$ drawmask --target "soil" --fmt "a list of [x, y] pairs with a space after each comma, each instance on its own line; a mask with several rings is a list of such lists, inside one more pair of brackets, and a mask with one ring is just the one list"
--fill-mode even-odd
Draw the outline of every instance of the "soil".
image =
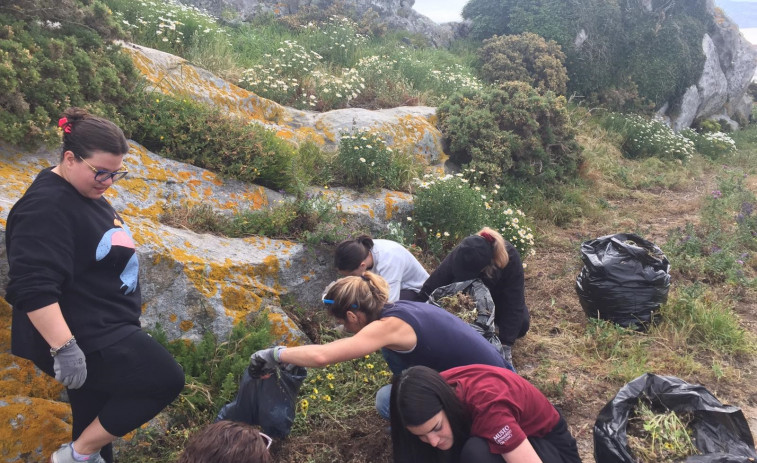
[[[598, 413], [625, 383], [607, 379], [604, 372], [581, 361], [576, 340], [586, 336], [587, 318], [580, 305], [574, 288], [576, 276], [581, 269], [580, 246], [583, 241], [614, 233], [633, 232], [658, 245], [664, 243], [669, 231], [690, 222], [696, 224], [702, 198], [712, 189], [711, 175], [706, 175], [677, 191], [633, 191], [623, 198], [609, 201], [604, 217], [560, 228], [549, 225], [539, 228], [536, 255], [526, 259], [526, 299], [531, 312], [531, 328], [528, 334], [516, 343], [513, 350], [514, 363], [520, 374], [539, 386], [564, 415], [578, 444], [581, 457], [585, 463], [594, 463], [592, 429]], [[386, 423], [374, 413], [341, 423], [339, 429], [322, 429], [307, 436], [291, 436], [273, 448], [274, 460], [282, 463], [321, 462], [367, 462], [382, 463], [391, 461], [391, 442]], [[650, 372], [658, 374], [673, 374], [690, 383], [702, 384], [723, 402], [741, 408], [754, 432], [757, 427], [757, 356], [727, 360], [727, 374], [718, 379], [711, 370], [712, 359], [704, 352], [691, 352], [692, 359], [700, 367], [691, 369], [691, 374], [681, 375], [681, 367], [670, 366], [671, 371], [651, 358], [649, 364]], [[753, 291], [740, 295], [735, 310], [743, 319], [743, 326], [757, 335], [757, 300]], [[672, 262], [672, 288], [684, 278]], [[723, 292], [732, 291], [724, 286]], [[752, 187], [757, 184], [750, 178]]]

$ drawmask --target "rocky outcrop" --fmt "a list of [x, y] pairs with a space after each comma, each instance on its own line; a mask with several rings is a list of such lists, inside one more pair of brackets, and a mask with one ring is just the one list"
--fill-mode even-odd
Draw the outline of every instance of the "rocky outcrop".
[[[336, 277], [331, 252], [288, 241], [257, 237], [231, 239], [168, 226], [158, 220], [161, 213], [172, 206], [203, 203], [221, 211], [231, 212], [240, 209], [262, 209], [286, 197], [261, 187], [223, 179], [208, 171], [158, 156], [130, 141], [130, 151], [124, 160], [131, 174], [105, 194], [128, 223], [137, 244], [143, 300], [142, 325], [151, 330], [159, 323], [170, 339], [198, 340], [209, 330], [224, 339], [235, 323], [267, 313], [277, 342], [294, 345], [309, 341], [281, 307], [281, 297], [285, 295], [303, 305], [319, 305], [322, 289]], [[62, 387], [41, 373], [29, 362], [10, 355], [10, 329], [11, 309], [2, 298], [8, 280], [8, 267], [5, 249], [5, 227], [9, 211], [39, 171], [57, 162], [57, 153], [45, 149], [31, 154], [0, 143], [0, 246], [0, 431], [0, 462], [41, 461], [70, 436], [70, 408], [61, 399]], [[368, 196], [342, 189], [319, 188], [312, 191], [333, 197], [351, 220], [377, 231], [398, 214], [406, 215], [411, 203], [411, 195], [386, 190]]]
[[[390, 29], [404, 31], [425, 36], [433, 45], [442, 47], [447, 46], [457, 37], [465, 35], [467, 26], [465, 23], [451, 23], [437, 24], [427, 17], [420, 14], [412, 8], [416, 0], [353, 0], [341, 3], [352, 12], [343, 12], [359, 19], [371, 11], [378, 15], [380, 21], [385, 22]], [[209, 12], [218, 17], [228, 16], [228, 11], [235, 12], [244, 21], [249, 21], [261, 14], [272, 14], [276, 16], [282, 16], [295, 14], [304, 7], [309, 7], [325, 10], [334, 4], [336, 0], [185, 0], [184, 3], [190, 4]]]
[[658, 112], [658, 116], [668, 119], [673, 129], [677, 131], [690, 126], [696, 120], [704, 119], [723, 120], [729, 123], [734, 130], [748, 122], [752, 107], [752, 99], [746, 92], [757, 68], [757, 51], [740, 33], [735, 23], [715, 9], [713, 3], [708, 1], [708, 10], [714, 17], [714, 25], [702, 39], [702, 47], [705, 58], [702, 74], [697, 84], [689, 87], [679, 103], [668, 103]]
[[343, 133], [350, 133], [355, 127], [368, 130], [375, 133], [394, 149], [407, 150], [424, 157], [429, 164], [435, 164], [444, 158], [441, 133], [436, 127], [435, 108], [423, 106], [408, 106], [372, 111], [359, 108], [340, 109], [323, 113], [298, 110], [280, 105], [234, 85], [201, 68], [195, 67], [182, 58], [156, 50], [131, 44], [123, 44], [123, 48], [132, 58], [135, 64], [155, 90], [167, 94], [187, 96], [223, 109], [229, 114], [235, 115], [246, 121], [255, 122], [276, 131], [277, 135], [294, 143], [311, 139], [326, 149], [336, 150]]

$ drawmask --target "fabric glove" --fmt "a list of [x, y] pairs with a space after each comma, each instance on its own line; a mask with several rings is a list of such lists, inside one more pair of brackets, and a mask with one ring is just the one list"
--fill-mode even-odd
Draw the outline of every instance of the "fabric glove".
[[78, 389], [85, 383], [87, 376], [87, 372], [85, 355], [74, 339], [71, 344], [62, 348], [55, 353], [54, 357], [54, 365], [55, 379], [66, 387], [72, 389]]
[[250, 359], [250, 363], [248, 370], [251, 376], [255, 377], [259, 376], [266, 371], [273, 371], [282, 365], [280, 361], [280, 351], [286, 348], [282, 346], [276, 346], [276, 347], [260, 350], [252, 354]]
[[516, 370], [515, 369], [512, 358], [512, 346], [502, 344], [502, 348], [503, 356], [507, 364], [508, 363], [512, 368], [514, 372]]

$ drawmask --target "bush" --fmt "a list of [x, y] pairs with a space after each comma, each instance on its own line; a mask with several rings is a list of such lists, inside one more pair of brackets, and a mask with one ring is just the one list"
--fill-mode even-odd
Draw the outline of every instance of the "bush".
[[416, 243], [422, 248], [441, 258], [464, 238], [487, 226], [499, 231], [503, 237], [514, 245], [524, 258], [533, 253], [534, 238], [531, 229], [523, 212], [508, 205], [505, 201], [497, 200], [499, 186], [495, 185], [490, 192], [478, 186], [471, 186], [471, 182], [465, 178], [463, 173], [439, 177], [428, 174], [418, 181], [418, 187], [414, 196], [414, 207], [412, 215], [404, 226], [412, 229], [411, 235], [416, 236]]
[[[4, 9], [10, 13], [0, 14], [0, 135], [4, 141], [27, 147], [37, 147], [40, 143], [53, 144], [59, 141], [57, 121], [64, 110], [71, 106], [85, 107], [93, 113], [109, 118], [120, 124], [119, 108], [128, 104], [139, 81], [134, 67], [128, 57], [121, 54], [119, 47], [106, 44], [98, 33], [108, 37], [120, 35], [120, 29], [114, 24], [107, 8], [97, 0], [86, 6], [77, 4], [61, 9], [59, 4], [39, 0], [34, 1], [21, 1], [17, 8]], [[38, 12], [38, 16], [31, 16], [30, 12]]]
[[346, 133], [342, 134], [336, 161], [337, 168], [343, 185], [359, 188], [385, 188], [397, 190], [407, 189], [412, 178], [416, 177], [421, 167], [416, 163], [411, 155], [395, 152], [380, 138], [376, 135], [364, 130], [358, 130], [352, 134]]
[[543, 38], [533, 33], [524, 33], [519, 35], [495, 36], [484, 41], [478, 55], [482, 63], [480, 74], [489, 82], [520, 81], [525, 82], [542, 92], [550, 90], [558, 94], [565, 94], [568, 77], [564, 64], [566, 58], [559, 45], [553, 41], [547, 41]]
[[438, 108], [439, 126], [449, 142], [450, 159], [460, 165], [466, 164], [479, 173], [479, 181], [488, 186], [504, 182], [504, 176], [510, 176], [534, 184], [541, 184], [565, 180], [575, 176], [581, 158], [579, 145], [575, 141], [573, 128], [568, 123], [565, 99], [547, 91], [543, 96], [525, 82], [504, 82], [498, 87], [477, 91], [467, 91], [456, 94]]
[[295, 149], [272, 131], [261, 126], [228, 116], [217, 109], [190, 100], [154, 93], [140, 95], [139, 100], [126, 109], [127, 122], [124, 128], [127, 135], [147, 148], [164, 156], [216, 172], [224, 176], [255, 183], [275, 189], [293, 190], [295, 182], [292, 177], [292, 161], [295, 156]]
[[699, 133], [691, 129], [684, 129], [679, 133], [684, 137], [693, 142], [695, 150], [707, 158], [714, 160], [722, 156], [735, 153], [736, 149], [735, 142], [731, 137], [724, 133], [718, 131]]
[[651, 157], [656, 157], [662, 159], [676, 159], [683, 161], [690, 159], [696, 149], [693, 141], [683, 135], [675, 133], [670, 127], [658, 120], [651, 120], [639, 115], [626, 115], [613, 113], [602, 119], [602, 126], [621, 135], [622, 139], [621, 149], [625, 157], [637, 159]]

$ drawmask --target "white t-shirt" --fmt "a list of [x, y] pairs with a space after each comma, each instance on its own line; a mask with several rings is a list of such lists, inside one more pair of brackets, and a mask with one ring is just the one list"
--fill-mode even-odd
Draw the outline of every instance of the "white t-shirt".
[[374, 265], [370, 271], [381, 276], [388, 282], [390, 290], [388, 302], [396, 302], [399, 298], [401, 290], [408, 289], [419, 292], [429, 275], [423, 267], [407, 249], [397, 242], [381, 239], [373, 239], [374, 246], [371, 251]]

